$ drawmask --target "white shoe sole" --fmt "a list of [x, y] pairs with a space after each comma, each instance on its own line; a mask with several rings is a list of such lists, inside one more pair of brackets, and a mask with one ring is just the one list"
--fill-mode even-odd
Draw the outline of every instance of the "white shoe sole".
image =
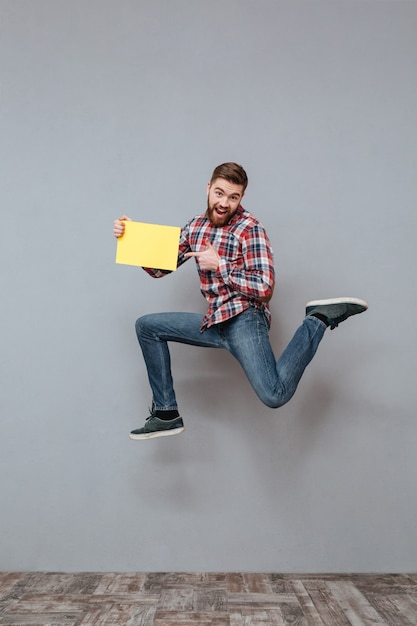
[[326, 305], [346, 303], [351, 304], [356, 304], [362, 306], [365, 310], [368, 309], [368, 303], [364, 300], [359, 298], [349, 297], [339, 297], [335, 298], [325, 299], [311, 301], [306, 304], [306, 307]]
[[132, 440], [144, 440], [158, 437], [162, 437], [174, 435], [179, 434], [185, 431], [185, 427], [181, 427], [173, 429], [160, 431], [156, 431], [137, 435], [130, 433], [129, 436]]

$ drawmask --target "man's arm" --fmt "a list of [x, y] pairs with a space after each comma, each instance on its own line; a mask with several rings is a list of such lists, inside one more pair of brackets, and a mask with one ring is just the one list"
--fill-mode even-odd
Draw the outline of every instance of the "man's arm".
[[243, 267], [235, 264], [221, 257], [217, 251], [209, 241], [205, 241], [205, 248], [198, 252], [189, 252], [185, 254], [185, 258], [196, 257], [200, 268], [204, 271], [216, 271], [220, 278], [232, 289], [250, 298], [266, 303], [270, 301], [273, 295], [275, 284], [275, 274], [272, 249], [265, 231], [260, 225], [250, 230], [242, 242], [242, 252], [244, 263]]
[[258, 301], [260, 302], [267, 303], [272, 299], [274, 291], [275, 285], [275, 279], [270, 290], [269, 294], [265, 296], [257, 298]]
[[275, 274], [273, 254], [271, 244], [264, 228], [259, 224], [257, 224], [243, 234], [241, 241], [241, 246], [243, 261], [243, 267], [241, 264], [235, 265], [222, 260], [219, 265], [218, 271], [225, 283], [235, 290], [249, 298], [263, 302], [267, 302], [272, 298], [275, 282]]

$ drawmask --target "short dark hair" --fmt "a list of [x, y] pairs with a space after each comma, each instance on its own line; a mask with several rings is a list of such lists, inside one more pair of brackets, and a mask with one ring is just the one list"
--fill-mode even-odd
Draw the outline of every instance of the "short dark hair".
[[222, 178], [234, 184], [241, 185], [243, 186], [243, 193], [248, 185], [248, 180], [247, 175], [245, 171], [242, 166], [236, 163], [232, 162], [228, 162], [217, 166], [213, 171], [211, 179], [211, 183], [218, 178]]

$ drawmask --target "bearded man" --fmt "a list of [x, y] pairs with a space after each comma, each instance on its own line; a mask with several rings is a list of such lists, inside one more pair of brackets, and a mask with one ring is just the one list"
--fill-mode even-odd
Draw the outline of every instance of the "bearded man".
[[[216, 167], [207, 186], [207, 208], [203, 214], [191, 219], [181, 230], [177, 267], [194, 257], [199, 275], [201, 291], [209, 306], [204, 316], [196, 313], [170, 312], [147, 314], [136, 321], [136, 332], [145, 362], [152, 394], [152, 411], [144, 426], [130, 432], [131, 439], [139, 440], [178, 434], [184, 431], [183, 419], [179, 413], [172, 375], [168, 342], [178, 342], [196, 346], [226, 349], [237, 359], [254, 391], [262, 402], [269, 407], [277, 408], [288, 402], [294, 394], [305, 369], [314, 356], [327, 328], [333, 329], [350, 316], [364, 312], [369, 307], [363, 299], [348, 297], [339, 297], [308, 302], [306, 308], [305, 317], [281, 356], [276, 360], [269, 338], [271, 317], [269, 303], [275, 287], [275, 274], [272, 248], [264, 228], [254, 216], [243, 208], [241, 203], [248, 183], [246, 172], [241, 165], [228, 162]], [[123, 236], [127, 216], [122, 216], [114, 221], [113, 232], [116, 238]], [[154, 268], [143, 268], [152, 278], [162, 278], [171, 272]]]

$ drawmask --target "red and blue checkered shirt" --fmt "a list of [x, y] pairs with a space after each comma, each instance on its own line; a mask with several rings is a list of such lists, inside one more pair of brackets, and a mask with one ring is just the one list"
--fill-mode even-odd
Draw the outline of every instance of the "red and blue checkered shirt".
[[[200, 289], [208, 303], [208, 310], [203, 319], [201, 330], [225, 321], [237, 315], [253, 305], [263, 311], [269, 326], [271, 317], [268, 304], [258, 299], [270, 297], [273, 290], [275, 279], [273, 253], [270, 242], [263, 226], [248, 212], [241, 205], [229, 223], [222, 227], [215, 227], [205, 215], [192, 218], [181, 230], [177, 268], [188, 260], [184, 255], [188, 252], [197, 252], [204, 249], [207, 239], [215, 247], [221, 259], [217, 271], [203, 271], [195, 258], [200, 278]], [[159, 278], [165, 276], [169, 271], [148, 268], [144, 268], [152, 277]]]

